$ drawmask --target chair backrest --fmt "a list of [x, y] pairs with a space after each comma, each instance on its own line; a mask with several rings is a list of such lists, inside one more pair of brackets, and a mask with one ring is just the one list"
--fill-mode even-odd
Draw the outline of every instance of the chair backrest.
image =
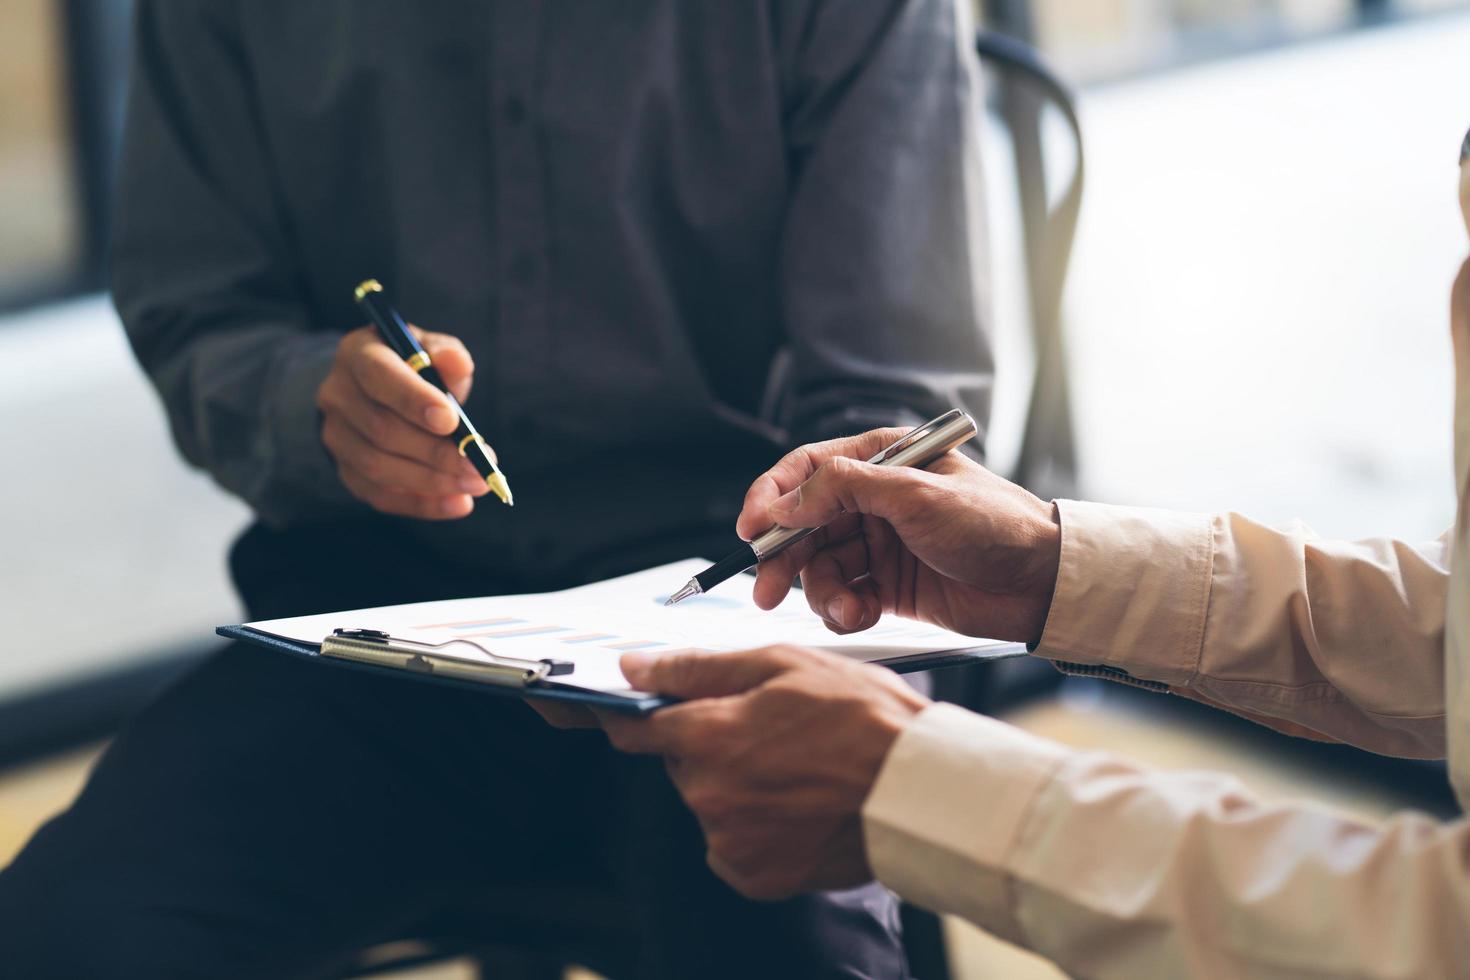
[[[1000, 114], [1011, 134], [1025, 255], [1027, 295], [1036, 362], [1019, 457], [1011, 477], [1044, 497], [1075, 494], [1077, 470], [1061, 319], [1061, 302], [1085, 183], [1085, 159], [1081, 128], [1072, 91], [1028, 44], [1004, 34], [980, 31], [974, 45], [982, 63], [1000, 73]], [[1041, 119], [1048, 104], [1058, 110], [1070, 129], [1076, 158], [1069, 183], [1054, 207], [1049, 205]]]

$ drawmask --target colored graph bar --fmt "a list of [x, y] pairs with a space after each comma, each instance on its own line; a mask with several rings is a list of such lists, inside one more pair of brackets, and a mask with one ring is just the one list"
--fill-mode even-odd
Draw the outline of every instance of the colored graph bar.
[[457, 630], [487, 628], [497, 626], [525, 623], [527, 621], [514, 617], [496, 617], [487, 619], [419, 625], [413, 628], [426, 630], [435, 629], [450, 629]]
[[616, 639], [616, 635], [612, 634], [593, 633], [589, 634], [582, 634], [575, 636], [563, 638], [561, 642], [569, 644], [576, 644], [587, 643], [605, 640]]
[[557, 626], [526, 626], [458, 634], [465, 637], [488, 638], [502, 638], [525, 637], [562, 632], [566, 632], [570, 628]]

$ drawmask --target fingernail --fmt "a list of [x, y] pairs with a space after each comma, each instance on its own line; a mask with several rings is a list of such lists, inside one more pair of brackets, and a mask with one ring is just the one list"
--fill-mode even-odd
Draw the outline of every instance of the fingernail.
[[783, 514], [792, 512], [799, 507], [801, 500], [801, 487], [797, 488], [785, 494], [772, 503], [770, 508], [772, 512]]
[[464, 492], [474, 495], [477, 495], [488, 490], [488, 488], [483, 480], [476, 478], [464, 477], [460, 479], [459, 485]]
[[844, 615], [845, 607], [845, 600], [841, 597], [836, 597], [829, 602], [827, 606], [827, 612], [829, 620], [840, 625], [845, 625]]
[[447, 429], [454, 425], [454, 416], [445, 405], [432, 405], [425, 408], [423, 415], [426, 423], [430, 428], [436, 431]]

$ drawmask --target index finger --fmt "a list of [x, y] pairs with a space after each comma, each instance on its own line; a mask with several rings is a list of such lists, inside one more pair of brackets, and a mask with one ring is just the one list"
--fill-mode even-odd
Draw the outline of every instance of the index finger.
[[453, 431], [457, 421], [445, 395], [421, 377], [387, 345], [379, 341], [364, 345], [348, 363], [353, 378], [368, 397], [414, 425], [438, 435], [444, 435]]
[[892, 444], [911, 430], [901, 427], [891, 427], [872, 430], [858, 435], [804, 445], [786, 454], [778, 463], [755, 480], [747, 492], [736, 526], [737, 534], [744, 540], [751, 540], [773, 525], [769, 512], [770, 503], [803, 483], [824, 463], [833, 458], [842, 456], [867, 460]]

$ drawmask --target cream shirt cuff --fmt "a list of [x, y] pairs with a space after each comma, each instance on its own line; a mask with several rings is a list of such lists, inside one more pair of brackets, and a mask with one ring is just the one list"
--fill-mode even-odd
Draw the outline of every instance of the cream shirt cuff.
[[1059, 500], [1062, 539], [1059, 574], [1045, 629], [1034, 653], [1069, 671], [1077, 665], [1098, 665], [1128, 677], [1138, 677], [1176, 687], [1187, 687], [1198, 670], [1213, 571], [1214, 533], [1210, 515]]
[[879, 880], [908, 900], [932, 910], [957, 914], [1000, 936], [1020, 942], [1023, 938], [1015, 913], [1008, 859], [1027, 821], [1037, 795], [1073, 751], [1003, 723], [948, 704], [936, 703], [925, 709], [900, 735], [887, 757], [862, 811], [868, 862]]

